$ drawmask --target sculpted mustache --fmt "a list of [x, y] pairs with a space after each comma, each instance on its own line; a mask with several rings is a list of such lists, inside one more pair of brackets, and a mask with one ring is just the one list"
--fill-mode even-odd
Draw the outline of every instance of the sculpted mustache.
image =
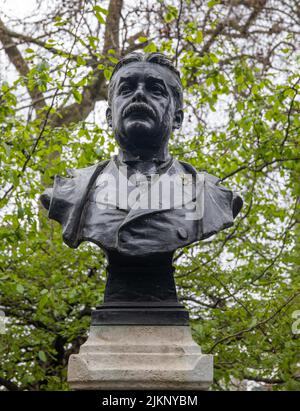
[[146, 104], [144, 103], [132, 103], [123, 110], [122, 118], [123, 116], [123, 118], [130, 114], [132, 112], [142, 112], [147, 114], [154, 119], [155, 119], [156, 115], [153, 109]]

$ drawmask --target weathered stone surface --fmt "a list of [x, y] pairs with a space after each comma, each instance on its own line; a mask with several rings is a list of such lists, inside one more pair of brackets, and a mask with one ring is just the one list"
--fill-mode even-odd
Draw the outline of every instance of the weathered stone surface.
[[190, 327], [186, 326], [92, 326], [88, 340], [81, 346], [79, 354], [70, 356], [68, 371], [68, 380], [72, 389], [79, 390], [95, 389], [99, 390], [116, 389], [141, 389], [145, 390], [160, 389], [180, 389], [207, 390], [212, 382], [213, 374], [213, 355], [203, 355], [200, 348], [193, 340], [191, 334]]

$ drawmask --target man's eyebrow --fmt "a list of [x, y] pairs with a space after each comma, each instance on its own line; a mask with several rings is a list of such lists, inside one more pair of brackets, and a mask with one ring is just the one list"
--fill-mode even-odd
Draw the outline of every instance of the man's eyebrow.
[[119, 82], [119, 84], [126, 82], [131, 82], [135, 80], [137, 76], [135, 75], [129, 75], [125, 77], [120, 77]]
[[154, 82], [155, 82], [162, 84], [165, 88], [166, 86], [165, 81], [160, 78], [156, 77], [152, 75], [148, 75], [150, 76], [146, 76], [146, 80], [150, 80]]
[[[138, 77], [138, 75], [133, 74], [133, 75], [120, 76], [118, 83], [118, 87], [125, 83], [133, 83]], [[150, 74], [145, 77], [146, 81], [150, 81], [155, 83], [159, 83], [161, 85], [166, 89], [167, 89], [167, 86], [164, 80], [154, 75], [153, 75]]]

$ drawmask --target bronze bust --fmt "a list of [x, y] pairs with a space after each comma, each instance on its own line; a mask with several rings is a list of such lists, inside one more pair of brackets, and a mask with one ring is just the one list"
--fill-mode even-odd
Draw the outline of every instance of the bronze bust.
[[178, 305], [172, 273], [172, 258], [176, 249], [206, 238], [232, 225], [242, 206], [242, 198], [219, 184], [219, 179], [205, 172], [198, 172], [190, 164], [174, 159], [168, 151], [168, 142], [173, 130], [180, 128], [183, 120], [182, 101], [182, 86], [179, 73], [166, 56], [160, 53], [131, 53], [123, 58], [115, 67], [109, 85], [107, 120], [120, 149], [118, 155], [107, 161], [82, 169], [70, 171], [71, 179], [56, 176], [53, 189], [48, 189], [41, 197], [42, 204], [49, 210], [49, 218], [56, 220], [62, 225], [64, 242], [75, 249], [82, 241], [90, 241], [101, 247], [106, 253], [109, 264], [105, 303], [113, 303], [138, 301], [143, 304], [147, 302]]

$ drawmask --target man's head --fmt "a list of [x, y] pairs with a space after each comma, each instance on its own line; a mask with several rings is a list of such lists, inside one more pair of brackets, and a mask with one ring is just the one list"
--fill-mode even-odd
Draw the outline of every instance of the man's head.
[[121, 148], [139, 153], [144, 152], [156, 152], [166, 145], [173, 129], [180, 128], [183, 119], [182, 104], [182, 87], [179, 74], [168, 58], [160, 53], [143, 54], [139, 53], [131, 53], [123, 58], [116, 66], [113, 72], [109, 86], [108, 99], [107, 119]]

